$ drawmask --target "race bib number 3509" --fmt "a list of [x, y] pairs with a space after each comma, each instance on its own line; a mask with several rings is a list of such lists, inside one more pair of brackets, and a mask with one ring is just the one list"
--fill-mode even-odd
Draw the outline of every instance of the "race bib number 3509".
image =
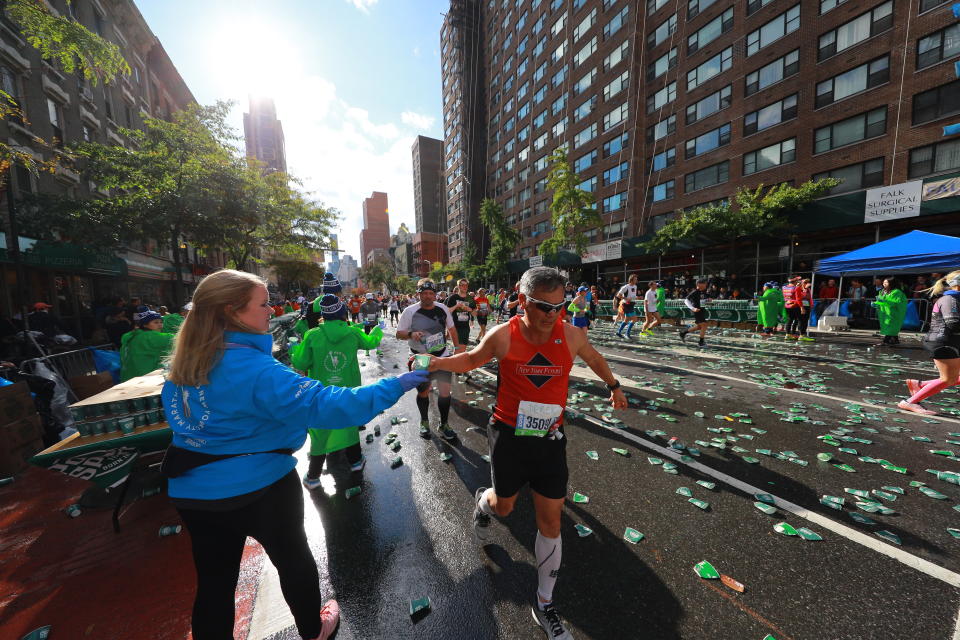
[[562, 413], [563, 409], [560, 405], [539, 403], [528, 401], [521, 401], [519, 404], [515, 435], [522, 436], [543, 437], [548, 434]]

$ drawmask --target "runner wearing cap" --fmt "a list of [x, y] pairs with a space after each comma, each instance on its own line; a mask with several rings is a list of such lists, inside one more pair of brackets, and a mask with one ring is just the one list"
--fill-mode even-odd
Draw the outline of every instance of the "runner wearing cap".
[[471, 319], [475, 316], [477, 304], [468, 291], [468, 280], [461, 278], [458, 282], [455, 290], [445, 301], [445, 305], [453, 315], [454, 325], [457, 332], [459, 344], [464, 345], [469, 344], [470, 328]]
[[695, 287], [688, 295], [685, 299], [685, 304], [694, 313], [694, 324], [689, 328], [685, 328], [681, 329], [680, 334], [681, 340], [685, 341], [687, 334], [693, 331], [699, 331], [699, 346], [705, 346], [705, 336], [707, 329], [707, 316], [704, 304], [708, 299], [705, 293], [707, 286], [707, 280], [698, 280]]
[[623, 328], [627, 329], [627, 338], [631, 338], [631, 332], [636, 320], [637, 312], [634, 301], [638, 298], [638, 289], [637, 284], [638, 278], [637, 274], [631, 274], [628, 279], [628, 283], [622, 286], [616, 295], [616, 299], [622, 302], [623, 315], [623, 319], [617, 330], [617, 335], [622, 338], [625, 336], [622, 334]]
[[652, 328], [661, 325], [662, 321], [659, 311], [658, 290], [659, 283], [656, 281], [649, 281], [648, 288], [644, 295], [644, 302], [645, 316], [641, 331], [641, 335], [653, 336]]
[[589, 327], [589, 319], [587, 315], [589, 307], [586, 296], [589, 291], [586, 286], [580, 286], [576, 291], [574, 296], [566, 308], [571, 314], [570, 320], [574, 327], [581, 329], [585, 334]]
[[365, 293], [365, 302], [361, 305], [360, 314], [362, 320], [364, 332], [368, 334], [377, 326], [379, 317], [380, 305], [376, 300], [372, 292]]
[[[440, 357], [451, 355], [447, 343], [447, 337], [451, 340], [457, 353], [463, 349], [460, 342], [450, 310], [443, 304], [436, 302], [436, 285], [431, 279], [425, 278], [418, 281], [418, 302], [406, 307], [400, 316], [396, 331], [396, 339], [407, 340], [412, 354], [429, 354]], [[451, 400], [451, 383], [452, 377], [449, 372], [439, 371], [430, 374], [430, 380], [417, 387], [418, 394], [416, 400], [420, 415], [420, 436], [426, 438], [430, 435], [428, 415], [431, 381], [436, 380], [438, 389], [438, 397], [437, 404], [440, 415], [439, 433], [447, 440], [453, 440], [457, 435], [448, 425]]]
[[561, 515], [567, 491], [568, 472], [565, 451], [567, 441], [562, 425], [573, 359], [578, 356], [607, 384], [613, 409], [627, 407], [626, 398], [604, 359], [590, 344], [584, 332], [559, 320], [559, 312], [565, 305], [563, 279], [556, 270], [537, 266], [525, 272], [519, 285], [519, 302], [526, 313], [490, 330], [482, 342], [470, 352], [448, 358], [431, 359], [430, 370], [463, 373], [481, 366], [495, 357], [499, 364], [497, 400], [488, 433], [493, 488], [480, 487], [476, 492], [473, 522], [475, 535], [482, 543], [488, 539], [491, 515], [506, 517], [513, 509], [520, 489], [528, 483], [532, 491], [538, 531], [534, 547], [537, 565], [538, 589], [531, 615], [553, 640], [572, 639], [552, 602], [553, 589], [561, 564]]

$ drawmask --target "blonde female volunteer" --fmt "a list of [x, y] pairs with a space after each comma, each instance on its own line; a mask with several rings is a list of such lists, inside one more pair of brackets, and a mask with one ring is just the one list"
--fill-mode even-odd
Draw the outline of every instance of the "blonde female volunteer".
[[335, 630], [339, 619], [339, 606], [332, 600], [322, 607], [317, 566], [305, 538], [303, 497], [292, 453], [304, 445], [308, 428], [337, 428], [366, 422], [395, 403], [403, 393], [428, 380], [425, 372], [415, 371], [357, 388], [330, 387], [298, 374], [272, 357], [273, 338], [267, 331], [272, 311], [265, 282], [251, 274], [225, 269], [204, 278], [193, 296], [194, 307], [178, 333], [168, 377], [162, 392], [164, 408], [174, 436], [163, 465], [169, 480], [169, 494], [190, 533], [197, 578], [197, 592], [193, 610], [193, 637], [197, 640], [233, 639], [235, 590], [246, 536], [257, 538], [278, 570], [282, 590], [302, 638], [325, 639]]

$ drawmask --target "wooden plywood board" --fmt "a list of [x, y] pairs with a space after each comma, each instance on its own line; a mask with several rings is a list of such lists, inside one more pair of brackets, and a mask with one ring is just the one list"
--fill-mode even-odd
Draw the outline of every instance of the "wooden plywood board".
[[159, 369], [146, 375], [133, 378], [113, 386], [109, 389], [80, 401], [72, 405], [72, 407], [94, 405], [135, 398], [159, 395], [165, 380], [162, 371]]

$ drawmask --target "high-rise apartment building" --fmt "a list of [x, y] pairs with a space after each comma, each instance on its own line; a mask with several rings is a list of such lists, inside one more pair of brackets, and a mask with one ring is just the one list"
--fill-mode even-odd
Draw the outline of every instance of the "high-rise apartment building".
[[381, 192], [372, 192], [371, 197], [365, 199], [363, 203], [363, 227], [360, 238], [361, 260], [364, 267], [368, 262], [368, 257], [374, 249], [380, 249], [389, 250], [390, 244], [388, 202], [388, 194]]
[[340, 264], [340, 251], [336, 250], [339, 248], [338, 234], [330, 234], [331, 248], [331, 260], [327, 266], [327, 271], [333, 274], [338, 273]]
[[447, 225], [446, 213], [444, 208], [443, 169], [443, 141], [423, 136], [417, 136], [412, 148], [412, 157], [414, 192], [415, 222], [417, 231], [437, 233], [445, 233]]
[[[699, 205], [728, 201], [739, 187], [804, 182], [829, 175], [844, 180], [819, 206], [815, 229], [846, 226], [850, 234], [862, 232], [865, 188], [917, 180], [938, 180], [960, 174], [960, 138], [943, 138], [942, 126], [960, 120], [960, 83], [954, 70], [960, 29], [947, 1], [923, 0], [917, 2], [816, 0], [487, 0], [480, 3], [480, 24], [474, 28], [476, 3], [454, 1], [441, 32], [447, 193], [452, 257], [461, 219], [457, 206], [466, 144], [463, 129], [467, 113], [482, 113], [486, 156], [485, 192], [503, 205], [508, 221], [522, 231], [517, 258], [536, 257], [539, 244], [552, 233], [549, 208], [553, 194], [547, 189], [548, 156], [563, 144], [583, 189], [593, 193], [602, 224], [587, 234], [597, 244], [651, 234], [673, 217]], [[468, 92], [477, 104], [468, 106], [463, 81], [480, 75], [482, 87]], [[960, 204], [940, 203], [931, 224], [945, 220], [940, 212], [960, 210]], [[462, 34], [481, 35], [478, 47], [461, 47]], [[470, 176], [471, 184], [484, 184], [483, 177]]]
[[488, 81], [484, 64], [485, 43], [482, 16], [485, 2], [481, 0], [452, 0], [441, 29], [441, 53], [444, 131], [443, 166], [449, 257], [453, 262], [461, 259], [467, 242], [473, 244], [482, 254], [485, 249], [484, 238], [479, 220], [479, 206], [485, 194], [486, 186], [485, 176], [487, 128], [485, 114], [485, 89]]
[[272, 98], [253, 96], [249, 96], [249, 113], [244, 113], [243, 121], [246, 151], [247, 156], [256, 158], [265, 164], [266, 168], [283, 172], [287, 171], [284, 136], [281, 122], [277, 118], [275, 103]]

